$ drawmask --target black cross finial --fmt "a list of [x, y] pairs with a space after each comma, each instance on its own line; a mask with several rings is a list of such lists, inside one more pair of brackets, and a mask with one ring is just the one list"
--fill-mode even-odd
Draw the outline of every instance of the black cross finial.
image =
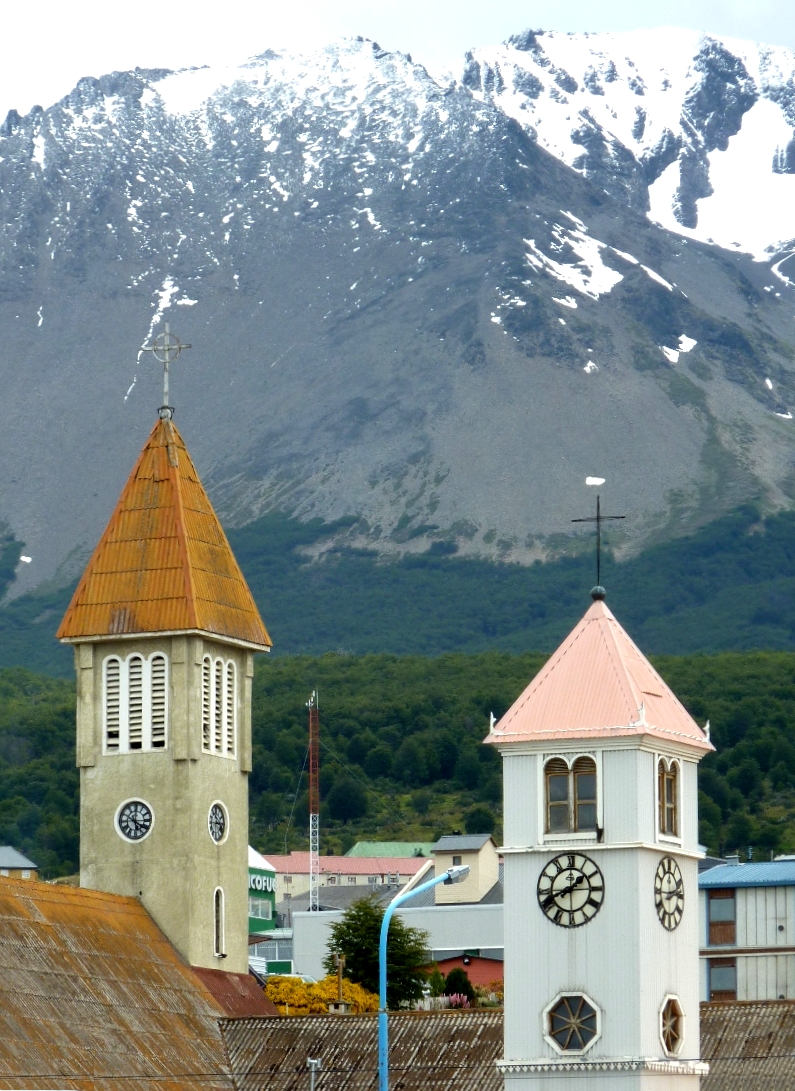
[[611, 515], [602, 515], [600, 508], [600, 497], [597, 493], [596, 504], [596, 516], [592, 517], [573, 519], [572, 522], [579, 523], [583, 523], [596, 522], [596, 532], [597, 548], [596, 552], [597, 566], [597, 583], [591, 592], [591, 596], [595, 601], [604, 599], [606, 595], [605, 589], [601, 584], [601, 525], [603, 521], [610, 520], [620, 520], [626, 518], [624, 515], [615, 516]]
[[192, 348], [191, 344], [182, 343], [170, 330], [168, 322], [166, 322], [164, 332], [156, 336], [151, 344], [143, 347], [142, 351], [151, 352], [156, 360], [164, 365], [164, 403], [159, 410], [159, 414], [162, 419], [169, 419], [173, 417], [174, 408], [169, 405], [169, 366], [179, 355], [182, 350]]

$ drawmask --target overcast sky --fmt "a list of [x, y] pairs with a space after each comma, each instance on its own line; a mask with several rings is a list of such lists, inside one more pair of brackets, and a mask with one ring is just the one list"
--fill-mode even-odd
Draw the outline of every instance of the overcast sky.
[[209, 4], [200, 0], [133, 0], [124, 4], [107, 0], [42, 0], [35, 5], [6, 0], [2, 7], [3, 62], [0, 71], [0, 119], [11, 106], [25, 114], [36, 103], [46, 107], [67, 93], [80, 77], [136, 67], [178, 67], [237, 61], [276, 45], [312, 47], [339, 36], [361, 35], [378, 40], [383, 47], [412, 53], [414, 59], [436, 69], [456, 62], [471, 45], [493, 44], [526, 27], [567, 30], [621, 30], [670, 25], [795, 47], [795, 2], [791, 0], [639, 0], [324, 0], [224, 0]]

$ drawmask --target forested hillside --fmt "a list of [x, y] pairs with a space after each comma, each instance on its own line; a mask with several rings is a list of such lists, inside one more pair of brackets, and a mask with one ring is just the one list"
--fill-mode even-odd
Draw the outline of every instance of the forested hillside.
[[[492, 748], [481, 746], [491, 711], [500, 716], [543, 663], [543, 655], [492, 652], [469, 656], [326, 655], [273, 658], [257, 664], [254, 688], [254, 770], [251, 780], [251, 842], [265, 853], [306, 846], [306, 700], [313, 687], [319, 690], [321, 732], [322, 850], [343, 851], [358, 838], [429, 839], [454, 829], [501, 833], [501, 782], [499, 758]], [[736, 849], [762, 859], [777, 851], [795, 851], [795, 654], [785, 651], [655, 658], [654, 663], [701, 724], [709, 716], [717, 750], [701, 766], [701, 839], [712, 852]], [[49, 876], [74, 872], [78, 865], [78, 777], [74, 765], [74, 688], [71, 682], [35, 675], [23, 669], [0, 670], [0, 844], [11, 844], [30, 855]]]
[[[275, 512], [228, 535], [275, 643], [273, 656], [333, 652], [438, 655], [451, 652], [478, 653], [493, 649], [515, 653], [531, 650], [551, 652], [584, 612], [595, 576], [592, 536], [562, 538], [558, 559], [526, 566], [457, 557], [453, 543], [438, 543], [429, 550], [389, 564], [365, 551], [322, 548], [342, 524], [304, 523]], [[646, 653], [671, 654], [757, 649], [795, 650], [795, 512], [763, 517], [750, 505], [701, 529], [698, 533], [650, 548], [638, 556], [617, 562], [607, 549], [602, 570], [610, 607]], [[72, 652], [56, 643], [53, 635], [73, 588], [60, 588], [18, 598], [0, 609], [0, 666], [18, 666], [71, 676]], [[4, 590], [22, 546], [9, 540], [0, 543], [0, 593]]]

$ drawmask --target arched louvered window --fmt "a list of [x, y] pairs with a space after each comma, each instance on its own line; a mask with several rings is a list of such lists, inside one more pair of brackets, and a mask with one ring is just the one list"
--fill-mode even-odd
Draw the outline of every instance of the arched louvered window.
[[166, 660], [164, 655], [153, 655], [151, 659], [151, 744], [153, 749], [164, 749], [166, 741], [166, 705], [167, 701], [166, 688]]
[[128, 742], [130, 750], [141, 750], [143, 746], [143, 717], [144, 713], [143, 690], [143, 660], [141, 656], [135, 655], [129, 658], [127, 662], [128, 672]]
[[595, 761], [590, 757], [578, 757], [570, 767], [567, 760], [560, 757], [548, 759], [544, 767], [546, 803], [546, 833], [561, 833], [593, 831], [597, 829], [597, 773]]
[[225, 707], [224, 713], [225, 727], [225, 751], [228, 756], [234, 756], [235, 750], [235, 664], [230, 661], [226, 666]]
[[104, 668], [104, 708], [105, 730], [105, 747], [108, 752], [118, 752], [120, 744], [120, 702], [121, 662], [116, 656], [105, 659]]
[[216, 957], [225, 957], [224, 916], [224, 895], [223, 891], [219, 886], [214, 893], [214, 902], [213, 906], [214, 918], [214, 953]]
[[659, 831], [663, 836], [679, 837], [678, 800], [678, 783], [679, 767], [676, 761], [668, 762], [662, 758], [658, 761], [658, 813]]
[[167, 745], [168, 707], [168, 662], [165, 655], [157, 653], [147, 659], [137, 652], [124, 659], [110, 655], [103, 664], [103, 712], [104, 748], [106, 753], [140, 752], [165, 749]]
[[231, 757], [235, 757], [236, 737], [236, 668], [233, 661], [219, 658], [213, 659], [208, 655], [203, 657], [202, 668], [202, 745], [205, 752]]

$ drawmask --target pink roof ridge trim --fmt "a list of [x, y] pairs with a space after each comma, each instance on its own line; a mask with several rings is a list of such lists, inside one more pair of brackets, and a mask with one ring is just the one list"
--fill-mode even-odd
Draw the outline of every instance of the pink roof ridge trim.
[[705, 734], [625, 631], [603, 601], [597, 600], [493, 729], [486, 741], [491, 743], [609, 738], [647, 735], [671, 741], [676, 740], [705, 751], [714, 749]]

